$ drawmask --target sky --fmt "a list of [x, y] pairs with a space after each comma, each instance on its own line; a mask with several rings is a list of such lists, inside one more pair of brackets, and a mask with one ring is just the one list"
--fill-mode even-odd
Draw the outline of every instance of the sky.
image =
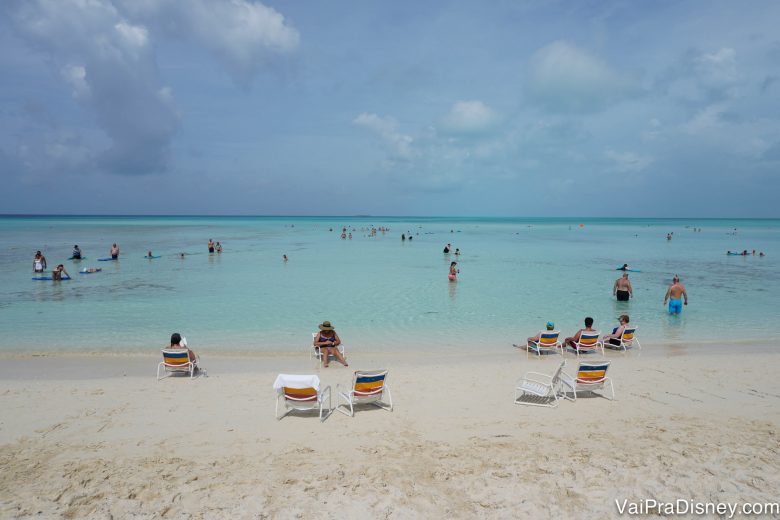
[[780, 217], [780, 1], [469, 1], [289, 0], [285, 1], [205, 0], [3, 0], [0, 11], [0, 213], [77, 214], [567, 216], [694, 217]]

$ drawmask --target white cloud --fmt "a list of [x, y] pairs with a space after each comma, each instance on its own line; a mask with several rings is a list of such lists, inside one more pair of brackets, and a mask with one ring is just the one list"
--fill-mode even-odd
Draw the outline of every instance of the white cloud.
[[370, 113], [361, 113], [352, 121], [356, 125], [370, 130], [382, 138], [385, 143], [390, 146], [392, 150], [398, 157], [409, 159], [412, 155], [412, 148], [413, 138], [400, 132], [397, 121], [391, 117], [381, 117], [376, 114]]
[[638, 173], [645, 169], [653, 163], [653, 158], [649, 156], [645, 156], [630, 152], [619, 152], [609, 149], [605, 153], [605, 157], [612, 162], [615, 170], [621, 173]]
[[489, 107], [479, 100], [472, 101], [459, 101], [454, 104], [447, 115], [442, 119], [441, 129], [447, 132], [456, 133], [472, 134], [484, 132], [492, 128], [498, 119], [496, 113]]
[[66, 65], [61, 71], [62, 76], [68, 84], [70, 84], [73, 90], [71, 95], [76, 99], [86, 99], [90, 94], [90, 89], [86, 79], [86, 69], [80, 65]]
[[532, 56], [527, 70], [526, 91], [530, 100], [554, 112], [592, 112], [600, 110], [608, 105], [625, 97], [637, 89], [635, 82], [612, 68], [599, 58], [564, 41], [556, 41], [540, 49]]

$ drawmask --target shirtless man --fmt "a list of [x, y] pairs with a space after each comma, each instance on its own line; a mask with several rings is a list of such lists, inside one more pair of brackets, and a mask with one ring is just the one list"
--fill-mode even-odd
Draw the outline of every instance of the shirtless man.
[[616, 280], [613, 287], [613, 296], [616, 296], [617, 301], [628, 301], [629, 297], [633, 297], [633, 291], [631, 283], [629, 279], [629, 275], [626, 271], [622, 276], [622, 277]]
[[688, 306], [688, 296], [685, 287], [680, 282], [680, 278], [675, 274], [673, 281], [666, 294], [664, 300], [664, 305], [669, 301], [668, 310], [669, 314], [678, 314], [682, 313], [683, 303], [682, 299], [684, 298], [684, 305]]
[[586, 317], [584, 321], [585, 328], [581, 329], [575, 333], [576, 334], [572, 337], [565, 338], [564, 343], [564, 347], [570, 346], [568, 347], [576, 348], [576, 343], [580, 341], [581, 336], [582, 332], [595, 332], [592, 327], [594, 320], [590, 317]]
[[120, 250], [116, 243], [114, 243], [111, 248], [110, 254], [112, 259], [117, 260], [119, 255]]
[[208, 252], [210, 253], [214, 253], [215, 251], [215, 245], [211, 238], [210, 240], [209, 238], [208, 245]]

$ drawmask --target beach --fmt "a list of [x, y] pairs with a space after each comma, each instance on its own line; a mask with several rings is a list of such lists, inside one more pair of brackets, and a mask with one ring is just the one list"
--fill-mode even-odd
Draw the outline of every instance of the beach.
[[[587, 395], [552, 409], [513, 405], [515, 382], [528, 370], [552, 373], [561, 359], [557, 354], [534, 358], [508, 346], [479, 353], [426, 351], [390, 353], [355, 349], [348, 353], [349, 369], [336, 364], [320, 369], [304, 349], [294, 353], [239, 355], [212, 354], [204, 347], [200, 352], [208, 377], [154, 379], [158, 355], [5, 354], [0, 367], [0, 516], [7, 518], [565, 518], [618, 517], [617, 501], [638, 500], [758, 503], [778, 501], [780, 462], [780, 384], [776, 377], [780, 356], [769, 344], [738, 348], [710, 343], [692, 348], [658, 345], [624, 353], [607, 351], [617, 400]], [[352, 418], [335, 412], [322, 423], [314, 415], [298, 414], [275, 420], [273, 382], [278, 373], [318, 373], [324, 386], [349, 385], [353, 369], [387, 368], [395, 409], [391, 412], [361, 407]], [[568, 372], [575, 371], [576, 357], [566, 354]]]

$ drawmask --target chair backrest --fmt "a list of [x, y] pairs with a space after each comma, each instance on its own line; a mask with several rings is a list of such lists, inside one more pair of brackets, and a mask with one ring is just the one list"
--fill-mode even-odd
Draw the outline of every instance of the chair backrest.
[[556, 384], [560, 381], [561, 377], [561, 375], [566, 364], [566, 360], [563, 360], [560, 364], [556, 371], [554, 373], [551, 379], [552, 384]]
[[314, 387], [302, 388], [294, 388], [285, 386], [283, 389], [285, 399], [298, 402], [313, 401], [317, 401], [317, 391]]
[[594, 346], [598, 343], [598, 339], [601, 332], [597, 331], [587, 332], [583, 331], [580, 335], [579, 344], [582, 347], [590, 347]]
[[189, 362], [189, 355], [187, 349], [162, 349], [163, 361], [164, 365], [168, 367], [185, 367]]
[[540, 333], [540, 338], [538, 344], [542, 346], [551, 346], [556, 344], [558, 340], [560, 333], [559, 331], [544, 331]]
[[634, 338], [634, 337], [637, 327], [625, 327], [623, 333], [621, 337], [621, 340], [625, 343], [631, 343]]
[[372, 371], [355, 371], [353, 388], [355, 396], [371, 396], [380, 394], [383, 392], [388, 372], [388, 370], [376, 370]]
[[597, 384], [601, 383], [605, 380], [607, 371], [610, 363], [609, 361], [604, 361], [600, 362], [580, 362], [577, 377], [577, 384]]

